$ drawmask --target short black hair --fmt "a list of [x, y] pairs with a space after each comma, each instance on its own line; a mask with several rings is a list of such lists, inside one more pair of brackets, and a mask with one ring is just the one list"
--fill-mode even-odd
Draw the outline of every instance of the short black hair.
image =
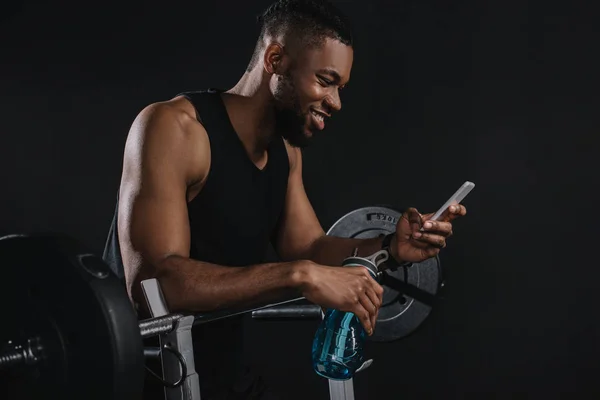
[[257, 63], [263, 40], [265, 36], [277, 36], [283, 33], [291, 34], [305, 44], [310, 45], [321, 45], [325, 38], [331, 38], [352, 47], [355, 45], [350, 24], [347, 18], [340, 10], [327, 0], [278, 0], [272, 4], [257, 18], [261, 27], [257, 45], [251, 60], [246, 71], [252, 70]]

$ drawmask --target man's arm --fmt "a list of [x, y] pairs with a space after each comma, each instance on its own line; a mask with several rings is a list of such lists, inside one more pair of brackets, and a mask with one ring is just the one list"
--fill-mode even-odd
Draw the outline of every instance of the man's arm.
[[276, 298], [297, 296], [301, 281], [299, 263], [268, 264], [246, 268], [231, 268], [189, 259], [190, 233], [187, 210], [187, 195], [190, 187], [201, 185], [210, 165], [210, 154], [207, 135], [203, 128], [184, 112], [167, 105], [153, 105], [141, 112], [132, 127], [126, 144], [119, 205], [119, 234], [128, 290], [133, 299], [144, 306], [140, 285], [141, 279], [158, 278], [170, 310], [205, 311], [242, 304], [269, 301]]
[[[304, 189], [302, 178], [302, 156], [300, 150], [288, 146], [288, 153], [290, 157], [290, 175], [288, 181], [288, 189], [283, 213], [275, 241], [275, 247], [280, 257], [285, 260], [307, 259], [328, 265], [341, 265], [343, 259], [349, 257], [357, 247], [359, 256], [369, 256], [381, 249], [383, 238], [357, 239], [330, 237], [325, 234], [315, 214]], [[452, 235], [452, 220], [466, 214], [466, 208], [461, 204], [451, 206], [439, 220], [426, 222], [434, 213], [422, 215], [414, 208], [407, 209], [398, 223], [394, 237], [390, 244], [390, 255], [400, 262], [404, 261], [419, 262], [434, 256], [446, 245], [446, 239]]]
[[349, 257], [357, 247], [359, 256], [368, 256], [381, 249], [382, 238], [364, 239], [352, 239], [327, 236], [319, 222], [305, 191], [302, 175], [302, 154], [300, 150], [287, 145], [290, 161], [290, 172], [286, 199], [275, 247], [280, 257], [284, 260], [308, 259], [320, 264], [340, 266], [344, 258]]

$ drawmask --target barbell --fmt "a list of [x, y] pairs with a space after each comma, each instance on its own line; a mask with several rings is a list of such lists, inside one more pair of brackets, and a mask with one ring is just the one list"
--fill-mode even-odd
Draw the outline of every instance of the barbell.
[[[102, 259], [86, 250], [77, 240], [61, 234], [39, 234], [35, 235], [11, 235], [0, 238], [0, 255], [2, 259], [4, 288], [0, 293], [2, 328], [0, 332], [0, 386], [9, 398], [35, 399], [42, 398], [141, 399], [145, 373], [145, 358], [158, 355], [162, 349], [144, 348], [143, 339], [170, 332], [183, 314], [175, 314], [139, 321], [121, 282]], [[416, 330], [430, 313], [441, 282], [440, 262], [437, 257], [413, 265], [383, 272], [381, 281], [384, 288], [383, 302], [374, 333], [368, 340], [384, 342], [400, 339]], [[331, 236], [367, 238], [393, 232], [401, 213], [389, 207], [359, 208], [341, 217], [326, 233]], [[301, 304], [303, 299], [293, 299], [274, 304], [267, 304], [249, 309], [222, 310], [194, 316], [194, 324], [203, 323], [251, 311], [253, 319], [291, 318], [300, 319], [321, 317], [320, 307], [312, 304]], [[177, 356], [185, 371], [185, 360], [171, 348], [172, 353]], [[182, 382], [164, 382], [171, 387]]]

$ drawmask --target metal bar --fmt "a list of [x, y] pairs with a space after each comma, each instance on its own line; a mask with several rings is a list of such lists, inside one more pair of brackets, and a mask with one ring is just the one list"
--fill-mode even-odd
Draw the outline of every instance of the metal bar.
[[[208, 313], [200, 313], [193, 315], [194, 319], [194, 325], [205, 323], [224, 318], [253, 311], [253, 318], [321, 318], [321, 310], [319, 306], [315, 305], [292, 305], [286, 306], [286, 304], [302, 300], [305, 298], [297, 298], [292, 300], [244, 309], [239, 309], [235, 311], [229, 310], [224, 310]], [[175, 323], [180, 319], [186, 315], [182, 314], [167, 314], [163, 316], [142, 320], [139, 324], [141, 333], [143, 338], [154, 336], [172, 331]]]
[[252, 319], [277, 319], [281, 318], [294, 319], [321, 319], [321, 308], [317, 305], [285, 305], [283, 306], [271, 307], [259, 310], [252, 311]]
[[[169, 400], [201, 400], [199, 383], [199, 379], [195, 367], [194, 352], [191, 331], [194, 321], [194, 315], [185, 316], [180, 314], [170, 314], [159, 283], [157, 279], [150, 279], [140, 282], [151, 314], [154, 318], [141, 322], [146, 331], [155, 331], [166, 330], [170, 325], [170, 330], [159, 335], [160, 348], [167, 346], [180, 354], [185, 361], [187, 372], [182, 384], [175, 388], [164, 388], [165, 398]], [[170, 382], [177, 382], [181, 378], [182, 368], [178, 358], [167, 352], [162, 352], [162, 360], [163, 378]]]
[[162, 351], [160, 347], [145, 347], [143, 351], [144, 351], [144, 356], [146, 359], [151, 358], [155, 358], [157, 359], [161, 357], [162, 353]]
[[[193, 316], [184, 316], [175, 322], [175, 329], [171, 332], [165, 335], [160, 336], [161, 347], [168, 346], [180, 353], [185, 362], [187, 373], [181, 385], [175, 388], [165, 387], [165, 396], [166, 400], [200, 400], [201, 398], [198, 374], [195, 369], [195, 363], [191, 331], [194, 320]], [[162, 362], [164, 379], [169, 382], [176, 382], [181, 378], [182, 370], [179, 359], [173, 355], [163, 351], [162, 354]]]
[[199, 324], [205, 323], [234, 316], [257, 310], [260, 310], [300, 301], [306, 299], [303, 297], [299, 297], [301, 298], [297, 298], [269, 304], [247, 308], [229, 309], [221, 310], [209, 313], [203, 314], [198, 314], [194, 315], [194, 325]]
[[145, 297], [152, 317], [161, 317], [169, 314], [169, 311], [161, 289], [159, 283], [157, 279], [153, 278], [154, 279], [148, 279], [141, 282], [142, 289]]
[[155, 336], [171, 332], [174, 328], [176, 322], [184, 316], [181, 314], [169, 314], [163, 317], [153, 318], [147, 319], [140, 322], [139, 325], [142, 338], [146, 338]]
[[330, 398], [332, 400], [354, 400], [353, 379], [343, 381], [339, 381], [329, 380]]

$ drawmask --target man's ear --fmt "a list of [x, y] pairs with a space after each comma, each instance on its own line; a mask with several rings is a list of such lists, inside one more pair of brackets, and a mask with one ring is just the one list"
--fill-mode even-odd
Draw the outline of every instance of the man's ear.
[[263, 64], [264, 62], [264, 68], [267, 73], [279, 75], [283, 74], [287, 66], [285, 65], [287, 64], [284, 49], [282, 45], [276, 42], [274, 42], [268, 45], [264, 53]]

